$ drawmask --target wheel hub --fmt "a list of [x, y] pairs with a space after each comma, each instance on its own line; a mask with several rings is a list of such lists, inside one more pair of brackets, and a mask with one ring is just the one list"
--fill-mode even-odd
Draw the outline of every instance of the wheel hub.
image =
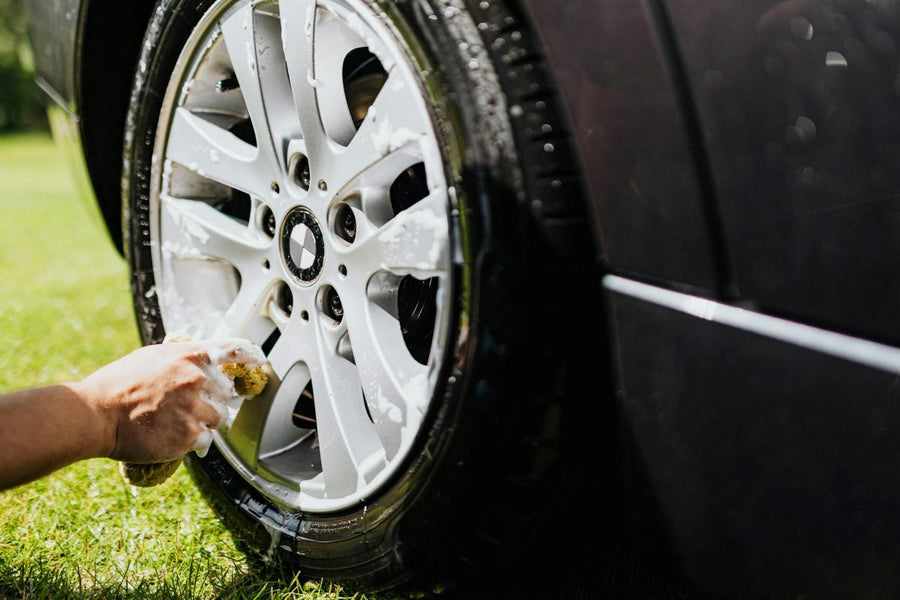
[[290, 273], [296, 278], [299, 283], [307, 285], [315, 281], [320, 274], [324, 260], [324, 242], [321, 230], [313, 214], [301, 206], [293, 210], [286, 216], [282, 229], [281, 242], [282, 257]]

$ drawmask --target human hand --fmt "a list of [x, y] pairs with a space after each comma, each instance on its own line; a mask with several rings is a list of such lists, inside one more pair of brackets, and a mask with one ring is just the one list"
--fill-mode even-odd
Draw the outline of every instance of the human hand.
[[263, 363], [265, 359], [260, 349], [247, 341], [236, 338], [203, 342], [187, 342], [147, 346], [103, 367], [74, 386], [83, 394], [105, 425], [101, 455], [118, 460], [132, 462], [160, 462], [179, 458], [194, 448], [203, 456], [212, 440], [209, 429], [218, 427], [227, 420], [226, 401], [235, 395], [232, 381], [218, 369], [221, 364], [234, 362], [255, 366]]

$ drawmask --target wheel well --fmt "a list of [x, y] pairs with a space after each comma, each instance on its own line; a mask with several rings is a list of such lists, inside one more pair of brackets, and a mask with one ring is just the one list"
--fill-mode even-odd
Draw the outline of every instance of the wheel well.
[[83, 30], [80, 42], [76, 93], [81, 122], [81, 133], [86, 163], [98, 203], [113, 242], [118, 250], [122, 252], [121, 187], [122, 151], [125, 121], [134, 74], [144, 34], [154, 4], [153, 0], [131, 0], [125, 3], [118, 0], [91, 0], [87, 3]]

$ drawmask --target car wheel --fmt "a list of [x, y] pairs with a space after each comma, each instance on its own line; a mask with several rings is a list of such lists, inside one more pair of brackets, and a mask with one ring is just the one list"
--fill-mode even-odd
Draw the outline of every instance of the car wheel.
[[145, 343], [155, 343], [174, 330], [199, 338], [240, 335], [262, 346], [271, 364], [271, 382], [262, 396], [233, 407], [231, 425], [216, 432], [214, 447], [205, 458], [187, 461], [195, 477], [236, 530], [262, 552], [292, 560], [303, 574], [384, 587], [424, 571], [434, 578], [511, 557], [547, 535], [541, 519], [565, 509], [584, 462], [577, 444], [564, 443], [565, 427], [580, 420], [572, 402], [584, 357], [576, 342], [592, 332], [592, 254], [580, 183], [537, 43], [518, 13], [504, 2], [305, 0], [275, 2], [160, 0], [148, 30], [131, 98], [124, 152], [123, 191], [126, 236], [136, 311]]

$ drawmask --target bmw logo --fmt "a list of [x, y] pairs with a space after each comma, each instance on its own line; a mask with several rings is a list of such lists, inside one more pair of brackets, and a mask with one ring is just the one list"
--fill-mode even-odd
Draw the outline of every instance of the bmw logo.
[[291, 273], [302, 283], [310, 283], [316, 280], [320, 273], [324, 258], [324, 248], [323, 237], [319, 226], [315, 218], [307, 209], [297, 208], [288, 213], [284, 222], [281, 235], [281, 247], [284, 260]]

